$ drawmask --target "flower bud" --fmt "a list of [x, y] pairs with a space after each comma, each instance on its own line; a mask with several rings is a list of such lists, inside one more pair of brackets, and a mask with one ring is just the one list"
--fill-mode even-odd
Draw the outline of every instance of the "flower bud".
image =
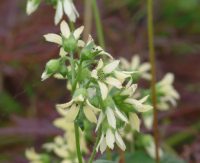
[[73, 52], [76, 48], [77, 44], [77, 40], [75, 38], [73, 34], [72, 34], [67, 38], [63, 37], [63, 47], [66, 52]]
[[47, 74], [51, 74], [55, 73], [59, 70], [60, 66], [60, 60], [58, 59], [51, 59], [51, 60], [47, 62], [46, 66], [46, 70]]

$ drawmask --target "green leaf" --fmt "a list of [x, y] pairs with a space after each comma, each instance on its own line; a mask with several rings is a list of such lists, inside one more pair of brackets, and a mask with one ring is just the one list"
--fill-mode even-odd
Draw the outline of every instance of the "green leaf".
[[187, 163], [185, 161], [172, 154], [166, 153], [161, 160], [161, 163]]
[[126, 158], [126, 163], [134, 163], [132, 162], [137, 163], [154, 163], [154, 160], [144, 152], [142, 151], [137, 151], [133, 153], [130, 153], [126, 154], [125, 160]]

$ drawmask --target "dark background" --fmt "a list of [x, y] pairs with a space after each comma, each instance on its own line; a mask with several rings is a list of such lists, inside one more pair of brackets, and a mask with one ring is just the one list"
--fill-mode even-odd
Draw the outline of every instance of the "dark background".
[[[59, 51], [58, 47], [53, 44], [45, 42], [42, 36], [49, 32], [59, 32], [59, 26], [55, 27], [53, 22], [55, 10], [50, 6], [43, 3], [35, 13], [30, 16], [26, 15], [25, 10], [26, 0], [1, 0], [0, 3], [0, 162], [5, 163], [21, 163], [26, 162], [24, 159], [24, 152], [26, 148], [33, 146], [38, 147], [55, 135], [62, 132], [52, 126], [51, 122], [57, 115], [54, 107], [55, 103], [62, 101], [68, 97], [68, 93], [64, 91], [65, 83], [51, 79], [44, 82], [40, 82], [40, 77], [46, 63], [49, 59], [57, 56]], [[159, 124], [161, 135], [161, 140], [169, 143], [184, 160], [193, 163], [200, 163], [200, 138], [199, 134], [200, 128], [200, 36], [200, 0], [154, 0], [155, 4], [154, 8], [155, 18], [155, 42], [157, 66], [157, 73], [158, 79], [161, 79], [165, 73], [170, 72], [175, 73], [175, 87], [181, 95], [181, 99], [177, 107], [168, 112], [159, 114]], [[146, 13], [146, 0], [113, 0], [99, 0], [98, 2], [102, 18], [105, 35], [106, 48], [115, 58], [124, 57], [129, 59], [135, 54], [139, 54], [144, 61], [148, 60]], [[84, 3], [80, 0], [75, 0], [80, 15], [76, 27], [83, 24]], [[92, 35], [96, 40], [95, 24], [93, 19]]]

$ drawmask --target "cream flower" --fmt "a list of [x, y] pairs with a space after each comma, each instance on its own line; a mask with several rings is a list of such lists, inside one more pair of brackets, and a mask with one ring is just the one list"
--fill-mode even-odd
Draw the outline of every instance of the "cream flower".
[[151, 76], [149, 72], [151, 67], [149, 63], [147, 62], [141, 64], [141, 63], [140, 59], [138, 55], [135, 55], [132, 59], [130, 64], [125, 58], [121, 58], [120, 61], [121, 59], [121, 65], [123, 69], [128, 70], [134, 71], [140, 75], [142, 79], [143, 78], [147, 80], [150, 80], [151, 78]]
[[74, 5], [72, 0], [58, 0], [57, 3], [55, 17], [54, 21], [56, 25], [59, 23], [62, 18], [64, 13], [67, 15], [70, 20], [70, 21], [74, 22], [77, 20], [75, 19], [79, 17], [79, 14], [76, 9]]
[[[56, 105], [57, 111], [63, 116], [70, 122], [74, 121], [76, 118], [81, 108], [82, 103], [83, 103], [83, 109], [83, 111], [86, 117], [89, 121], [93, 123], [97, 123], [97, 119], [95, 114], [97, 113], [99, 109], [98, 109], [91, 104], [88, 99], [85, 100], [84, 97], [81, 95], [78, 96], [74, 98], [70, 101], [66, 103], [62, 104], [60, 104]], [[86, 101], [84, 104], [83, 102], [85, 101]]]
[[111, 129], [107, 129], [106, 133], [102, 133], [102, 134], [96, 149], [98, 151], [100, 147], [101, 154], [102, 153], [106, 150], [107, 146], [111, 149], [113, 150], [114, 148], [114, 143], [116, 143], [120, 149], [121, 148], [124, 152], [126, 148], [126, 146], [124, 142], [119, 133], [115, 130], [114, 133]]
[[31, 162], [29, 163], [43, 163], [43, 161], [41, 161], [41, 156], [37, 153], [36, 152], [33, 148], [29, 148], [31, 149], [27, 149], [25, 152], [25, 154], [26, 158]]
[[38, 6], [40, 5], [40, 1], [36, 0], [28, 0], [27, 2], [26, 9], [26, 13], [29, 15], [33, 13], [33, 12], [37, 10]]
[[102, 60], [103, 59], [100, 59], [96, 68], [92, 71], [91, 76], [97, 81], [100, 88], [101, 93], [103, 101], [104, 100], [105, 100], [107, 96], [108, 92], [108, 86], [106, 85], [110, 85], [120, 89], [122, 88], [122, 83], [117, 79], [111, 76], [111, 73], [116, 69], [119, 64], [119, 60], [115, 60], [110, 63], [106, 65], [105, 66]]
[[[62, 46], [62, 37], [63, 36], [63, 37], [67, 39], [68, 38], [69, 38], [71, 34], [73, 34], [74, 38], [78, 41], [78, 47], [80, 43], [81, 45], [82, 41], [80, 40], [79, 39], [81, 34], [82, 34], [84, 27], [82, 26], [76, 29], [73, 33], [70, 30], [69, 25], [65, 22], [67, 21], [62, 21], [60, 25], [60, 28], [61, 32], [62, 36], [57, 34], [51, 33], [44, 35], [45, 40], [49, 42], [55, 43], [61, 46]], [[62, 51], [61, 50], [60, 55], [64, 55], [64, 52]]]
[[113, 128], [114, 129], [116, 129], [116, 118], [118, 118], [122, 121], [126, 123], [128, 123], [128, 119], [127, 119], [126, 115], [124, 115], [116, 106], [115, 109], [111, 109], [109, 106], [105, 111], [105, 113], [102, 111], [99, 116], [96, 128], [95, 132], [96, 131], [97, 131], [104, 119], [107, 118], [107, 119], [109, 126]]
[[172, 84], [173, 84], [174, 80], [174, 75], [171, 73], [169, 73], [164, 76], [164, 77], [161, 81], [157, 83], [156, 88], [157, 86], [157, 92], [158, 90], [159, 94], [161, 94], [160, 98], [160, 102], [158, 104], [158, 108], [162, 110], [166, 110], [170, 108], [169, 102], [172, 106], [176, 106], [177, 104], [176, 100], [180, 99], [180, 95], [178, 93], [174, 88]]

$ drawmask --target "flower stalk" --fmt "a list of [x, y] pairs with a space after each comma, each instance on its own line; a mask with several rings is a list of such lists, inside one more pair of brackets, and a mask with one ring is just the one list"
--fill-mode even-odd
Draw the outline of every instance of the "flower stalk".
[[94, 14], [96, 25], [98, 40], [100, 46], [104, 49], [105, 49], [104, 35], [103, 32], [102, 24], [99, 10], [97, 3], [97, 2], [96, 0], [92, 0], [92, 6]]
[[79, 163], [82, 163], [82, 156], [80, 148], [80, 142], [79, 129], [78, 125], [75, 123], [74, 122], [75, 134], [76, 146], [78, 159]]
[[160, 162], [159, 153], [159, 140], [158, 123], [158, 119], [157, 104], [156, 87], [156, 69], [155, 56], [154, 41], [154, 37], [153, 20], [153, 0], [147, 0], [147, 8], [148, 26], [148, 37], [149, 55], [151, 67], [151, 77], [152, 75], [151, 84], [151, 91], [152, 103], [154, 110], [153, 108], [154, 120], [154, 126], [153, 124], [154, 134], [155, 147], [156, 159], [155, 157], [156, 163], [158, 163]]

